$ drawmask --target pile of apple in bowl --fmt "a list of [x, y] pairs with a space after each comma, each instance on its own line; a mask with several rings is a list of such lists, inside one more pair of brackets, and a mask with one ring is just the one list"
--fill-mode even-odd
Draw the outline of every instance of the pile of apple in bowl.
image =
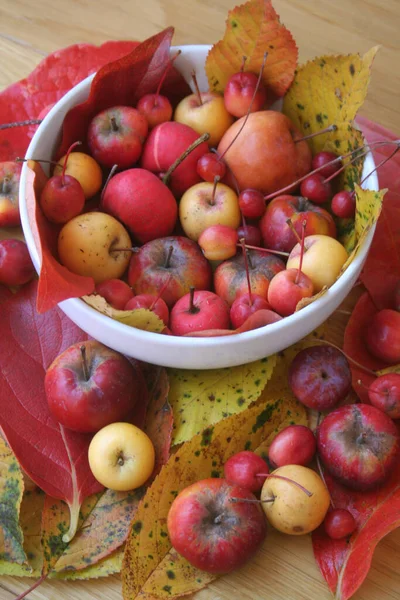
[[[244, 60], [240, 47], [230, 44], [230, 60], [221, 66], [219, 53], [225, 38], [211, 49], [206, 46], [169, 47], [173, 30], [167, 30], [140, 44], [127, 58], [107, 66], [72, 89], [49, 111], [30, 144], [21, 177], [20, 202], [23, 230], [35, 267], [40, 274], [38, 308], [42, 310], [57, 303], [78, 326], [104, 344], [124, 354], [164, 366], [203, 369], [231, 366], [253, 361], [286, 348], [315, 329], [339, 306], [357, 279], [370, 247], [382, 196], [366, 190], [378, 189], [373, 160], [360, 132], [351, 123], [365, 93], [374, 51], [362, 57], [319, 58], [297, 70], [297, 49], [288, 31], [280, 25], [277, 47], [270, 43], [268, 53], [253, 50]], [[362, 90], [356, 102], [349, 92], [349, 80], [359, 77]], [[38, 159], [58, 162], [48, 182]], [[332, 116], [324, 106], [328, 97], [336, 103]], [[320, 78], [313, 71], [317, 63], [327, 76]], [[282, 112], [270, 109], [283, 96]]]

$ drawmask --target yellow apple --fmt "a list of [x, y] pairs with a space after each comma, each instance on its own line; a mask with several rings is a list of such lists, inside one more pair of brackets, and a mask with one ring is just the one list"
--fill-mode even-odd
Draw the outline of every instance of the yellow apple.
[[181, 198], [179, 209], [180, 222], [185, 233], [192, 240], [197, 241], [204, 230], [213, 225], [224, 225], [232, 228], [235, 230], [239, 227], [241, 220], [241, 215], [239, 206], [238, 197], [234, 191], [226, 185], [219, 183], [215, 186], [215, 194], [214, 191], [214, 184], [207, 182], [201, 182], [188, 189]]
[[60, 262], [72, 272], [84, 276], [93, 277], [96, 284], [109, 279], [117, 279], [121, 277], [127, 268], [131, 257], [131, 251], [113, 252], [113, 248], [131, 248], [131, 241], [128, 233], [120, 222], [110, 215], [99, 212], [90, 212], [76, 217], [67, 222], [61, 230], [58, 239], [58, 251]]
[[[70, 175], [79, 181], [83, 189], [86, 200], [92, 197], [101, 189], [102, 183], [102, 172], [100, 167], [96, 161], [89, 155], [81, 152], [72, 152], [68, 158], [66, 170], [66, 174]], [[66, 155], [64, 155], [58, 162], [54, 170], [54, 175], [61, 175]]]
[[180, 102], [176, 108], [174, 116], [175, 121], [188, 125], [200, 135], [204, 133], [209, 133], [211, 138], [207, 141], [210, 147], [215, 147], [222, 138], [224, 134], [235, 120], [225, 107], [224, 97], [212, 92], [201, 93], [201, 104], [198, 96], [194, 94], [187, 96]]
[[[330, 496], [325, 485], [319, 475], [311, 469], [300, 465], [285, 465], [276, 470], [265, 480], [261, 493], [262, 506], [270, 524], [283, 533], [294, 535], [301, 535], [309, 533], [318, 527], [323, 521], [330, 505]], [[304, 488], [300, 488], [296, 483]], [[282, 479], [277, 477], [287, 478]]]
[[149, 437], [137, 427], [129, 423], [117, 422], [106, 426], [96, 433], [90, 444], [88, 452], [89, 465], [94, 476], [99, 482], [107, 488], [118, 491], [127, 491], [135, 489], [144, 484], [153, 472], [155, 461], [155, 454], [154, 447]]
[[[316, 234], [305, 238], [305, 249], [302, 267], [302, 272], [306, 274], [311, 280], [314, 286], [314, 293], [318, 292], [325, 286], [329, 287], [335, 282], [340, 273], [341, 268], [348, 258], [347, 250], [335, 239], [329, 236]], [[290, 253], [286, 268], [289, 269], [298, 269], [300, 260], [300, 244], [297, 244]]]

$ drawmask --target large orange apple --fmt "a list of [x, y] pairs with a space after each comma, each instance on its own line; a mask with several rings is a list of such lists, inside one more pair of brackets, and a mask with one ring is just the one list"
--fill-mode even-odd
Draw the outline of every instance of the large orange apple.
[[[259, 111], [250, 115], [238, 138], [224, 156], [224, 158], [237, 181], [240, 189], [254, 188], [267, 195], [289, 185], [310, 171], [312, 157], [309, 145], [305, 141], [294, 143], [303, 136], [295, 127], [288, 117], [276, 111]], [[228, 147], [242, 126], [245, 117], [242, 117], [229, 128], [224, 135], [218, 147], [218, 151], [221, 155]]]

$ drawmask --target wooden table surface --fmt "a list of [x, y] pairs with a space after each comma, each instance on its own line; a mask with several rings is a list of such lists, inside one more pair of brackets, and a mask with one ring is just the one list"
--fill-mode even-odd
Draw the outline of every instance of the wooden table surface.
[[[170, 25], [175, 25], [175, 43], [213, 43], [222, 37], [227, 10], [236, 4], [234, 0], [90, 0], [0, 0], [0, 89], [25, 76], [50, 52], [74, 43], [87, 42], [98, 44], [110, 39], [143, 39]], [[274, 0], [274, 5], [282, 20], [292, 32], [299, 47], [301, 61], [326, 53], [364, 52], [378, 43], [381, 47], [373, 68], [372, 82], [367, 100], [361, 111], [363, 115], [400, 134], [400, 0]], [[234, 575], [224, 577], [196, 596], [197, 600], [325, 600], [331, 596], [315, 564], [309, 537], [290, 538], [272, 532], [253, 563]], [[388, 536], [377, 548], [368, 578], [354, 598], [358, 600], [395, 600], [400, 598], [400, 530]], [[87, 582], [47, 582], [29, 595], [30, 599], [67, 600], [121, 600], [120, 579], [115, 576]], [[10, 600], [30, 585], [29, 580], [0, 577], [0, 600]]]

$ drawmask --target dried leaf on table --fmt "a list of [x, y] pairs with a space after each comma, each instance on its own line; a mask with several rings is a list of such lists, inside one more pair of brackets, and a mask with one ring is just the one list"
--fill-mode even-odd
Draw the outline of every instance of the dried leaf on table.
[[[400, 279], [400, 151], [386, 163], [380, 167], [377, 173], [381, 187], [389, 188], [384, 201], [381, 215], [379, 219], [367, 261], [361, 274], [361, 279], [377, 306], [381, 309], [394, 307], [394, 290]], [[398, 137], [381, 126], [359, 117], [358, 121], [366, 137], [368, 142], [383, 141], [397, 141]], [[392, 153], [395, 147], [394, 143], [383, 146], [375, 147], [373, 151], [375, 163], [378, 164]], [[386, 274], [382, 278], [382, 273]]]
[[102, 296], [95, 294], [96, 295], [84, 296], [83, 299], [87, 304], [99, 312], [123, 324], [143, 330], [153, 332], [160, 333], [165, 329], [165, 325], [161, 319], [152, 311], [148, 309], [141, 308], [133, 310], [118, 310], [109, 305]]
[[[71, 144], [77, 140], [86, 140], [88, 126], [92, 118], [101, 110], [117, 105], [134, 106], [140, 98], [146, 94], [155, 92], [169, 62], [171, 42], [174, 29], [169, 27], [136, 46], [131, 53], [116, 60], [108, 63], [99, 70], [92, 81], [89, 98], [83, 103], [76, 106], [69, 111], [64, 119], [62, 140], [58, 153], [58, 157], [64, 155]], [[191, 93], [188, 85], [180, 73], [174, 68], [170, 68], [163, 83], [163, 93], [174, 105], [185, 96]]]
[[[162, 469], [146, 493], [132, 522], [130, 534], [127, 541], [122, 575], [123, 581], [123, 592], [125, 600], [132, 600], [136, 598], [150, 598], [159, 595], [158, 576], [163, 581], [165, 565], [163, 561], [170, 551], [171, 547], [166, 526], [167, 515], [173, 500], [180, 491], [189, 485], [204, 478], [222, 476], [223, 466], [227, 459], [238, 451], [246, 449], [257, 449], [261, 442], [293, 421], [303, 423], [306, 417], [305, 409], [295, 399], [288, 399], [281, 395], [278, 389], [276, 395], [271, 394], [265, 402], [254, 406], [241, 413], [225, 419], [210, 427], [181, 446]], [[186, 573], [184, 582], [175, 576], [175, 571], [171, 571], [168, 587], [169, 598], [174, 598], [178, 595], [198, 590], [209, 581], [205, 575], [201, 582], [196, 581], [197, 570], [183, 564], [184, 559], [177, 557], [178, 571]]]
[[[27, 557], [23, 545], [23, 532], [20, 525], [19, 520], [20, 509], [23, 495], [23, 477], [17, 461], [13, 453], [8, 445], [0, 434], [0, 560], [21, 564], [27, 563]], [[2, 402], [6, 403], [5, 398]]]
[[400, 525], [400, 463], [398, 463], [388, 481], [376, 491], [368, 492], [356, 492], [348, 489], [338, 483], [328, 475], [325, 476], [332, 500], [336, 508], [345, 508], [350, 511], [355, 519], [357, 527], [350, 539], [333, 540], [327, 536], [322, 526], [312, 534], [314, 553], [321, 571], [329, 586], [336, 600], [347, 600], [353, 596], [368, 574], [375, 548], [381, 539]]
[[230, 76], [240, 71], [244, 56], [246, 57], [245, 70], [259, 74], [263, 61], [264, 51], [269, 52], [263, 73], [263, 81], [267, 90], [267, 104], [270, 105], [275, 99], [284, 95], [292, 82], [297, 64], [298, 50], [295, 42], [290, 32], [280, 21], [278, 16], [269, 0], [250, 0], [244, 4], [236, 7], [228, 13], [224, 38], [213, 46], [208, 55], [205, 68], [211, 90], [222, 93]]
[[66, 430], [55, 421], [49, 411], [44, 389], [45, 370], [60, 353], [74, 343], [88, 338], [78, 327], [76, 327], [58, 308], [40, 316], [35, 309], [37, 283], [32, 281], [1, 306], [0, 328], [7, 343], [0, 345], [0, 425], [20, 465], [39, 487], [52, 496], [65, 500], [71, 511], [71, 536], [78, 517], [80, 506], [84, 498], [103, 488], [94, 478], [88, 465], [87, 452], [91, 437]]
[[[75, 85], [107, 63], [118, 59], [132, 51], [139, 42], [127, 41], [109, 41], [99, 46], [88, 44], [76, 44], [55, 52], [46, 57], [32, 72], [28, 77], [8, 87], [0, 93], [0, 106], [1, 122], [5, 123], [29, 119], [42, 118], [54, 104], [68, 91]], [[19, 156], [24, 156], [32, 137], [38, 126], [12, 128], [0, 131], [0, 161], [12, 160]]]
[[172, 407], [174, 416], [174, 423], [173, 444], [179, 444], [188, 440], [206, 428], [225, 418], [243, 411], [259, 397], [271, 376], [276, 363], [276, 355], [258, 361], [239, 366], [220, 369], [206, 370], [191, 370], [169, 369], [170, 386], [169, 401]]
[[96, 563], [79, 570], [67, 570], [60, 572], [52, 572], [49, 577], [51, 578], [66, 580], [83, 580], [94, 579], [107, 576], [118, 573], [121, 571], [122, 562], [124, 554], [124, 547], [122, 546], [115, 551], [110, 555]]

